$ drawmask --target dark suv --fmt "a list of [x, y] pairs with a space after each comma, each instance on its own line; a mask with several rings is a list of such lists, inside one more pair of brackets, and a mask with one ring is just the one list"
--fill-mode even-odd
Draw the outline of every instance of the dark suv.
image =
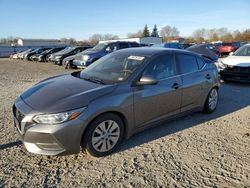
[[114, 51], [127, 48], [136, 47], [140, 47], [140, 44], [135, 42], [128, 42], [118, 41], [116, 42], [104, 43], [100, 43], [95, 46], [95, 47], [80, 54], [78, 55], [80, 56], [76, 56], [73, 62], [70, 66], [73, 68], [85, 68], [89, 65], [91, 64], [98, 59]]

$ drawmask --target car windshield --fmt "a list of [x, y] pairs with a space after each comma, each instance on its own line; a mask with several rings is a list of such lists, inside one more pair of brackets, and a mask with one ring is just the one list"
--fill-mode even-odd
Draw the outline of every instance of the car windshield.
[[51, 49], [46, 49], [48, 50], [44, 50], [41, 54], [42, 55], [47, 53], [51, 51]]
[[91, 49], [95, 51], [101, 50], [108, 44], [103, 43], [99, 43], [101, 44], [98, 44]]
[[58, 55], [59, 54], [64, 54], [69, 52], [73, 50], [75, 48], [73, 47], [68, 47], [63, 50], [59, 51]]
[[112, 83], [116, 83], [126, 81], [134, 72], [145, 60], [146, 58], [142, 56], [137, 56], [129, 54], [125, 54], [117, 53], [119, 54], [114, 53], [116, 54], [111, 54], [107, 55], [102, 58], [101, 58], [89, 66], [81, 72], [80, 77], [87, 80], [92, 81], [98, 81], [101, 83], [105, 84]]
[[235, 56], [250, 56], [250, 46], [249, 45], [247, 46], [243, 46], [241, 47], [236, 51], [234, 53]]

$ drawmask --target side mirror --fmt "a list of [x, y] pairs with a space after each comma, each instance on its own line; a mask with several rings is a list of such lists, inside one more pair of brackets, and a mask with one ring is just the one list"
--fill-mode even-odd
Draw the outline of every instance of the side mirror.
[[230, 52], [229, 55], [232, 56], [234, 55], [234, 52]]
[[147, 85], [154, 85], [158, 83], [158, 82], [159, 81], [154, 78], [150, 76], [142, 76], [139, 81], [136, 82], [136, 85], [140, 86]]

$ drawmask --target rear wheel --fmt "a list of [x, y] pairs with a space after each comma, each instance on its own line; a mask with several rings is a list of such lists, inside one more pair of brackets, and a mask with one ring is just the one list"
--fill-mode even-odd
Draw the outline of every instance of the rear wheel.
[[100, 157], [105, 156], [113, 152], [118, 147], [122, 140], [124, 131], [124, 124], [120, 117], [115, 114], [109, 113], [100, 116], [93, 121], [88, 127], [86, 134], [84, 136], [82, 145], [84, 146], [89, 154], [96, 157]]
[[208, 95], [204, 106], [204, 110], [203, 111], [207, 113], [211, 113], [215, 111], [216, 107], [217, 107], [219, 94], [218, 95], [218, 90], [217, 88], [213, 88], [213, 90], [212, 88]]

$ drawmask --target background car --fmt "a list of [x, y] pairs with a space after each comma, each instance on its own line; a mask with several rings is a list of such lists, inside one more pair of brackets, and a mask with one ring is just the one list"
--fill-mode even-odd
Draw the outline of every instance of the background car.
[[219, 46], [218, 51], [221, 57], [222, 56], [229, 55], [230, 52], [233, 52], [237, 50], [240, 46], [240, 42], [225, 42], [223, 43], [222, 43], [220, 47]]
[[91, 46], [76, 46], [74, 47], [69, 47], [64, 50], [60, 51], [59, 53], [55, 54], [53, 58], [50, 59], [52, 63], [59, 65], [63, 65], [62, 64], [63, 59], [69, 56], [71, 56], [81, 52], [87, 49], [91, 48]]
[[168, 42], [170, 43], [167, 43], [155, 44], [150, 47], [164, 48], [169, 48], [180, 49], [184, 49], [184, 48], [183, 44], [178, 43], [174, 42]]
[[18, 55], [18, 59], [24, 59], [24, 56], [28, 53], [32, 52], [34, 49], [30, 48], [31, 49], [28, 49], [22, 52], [18, 53], [17, 57]]
[[19, 96], [13, 106], [13, 110], [15, 126], [27, 150], [34, 153], [48, 155], [58, 155], [79, 153], [81, 146], [90, 154], [97, 157], [105, 156], [115, 151], [124, 138], [128, 138], [134, 134], [145, 129], [156, 125], [161, 121], [175, 117], [175, 118], [191, 112], [203, 110], [204, 112], [211, 113], [216, 109], [218, 102], [218, 93], [219, 85], [218, 72], [216, 66], [212, 63], [208, 63], [204, 60], [203, 56], [196, 53], [182, 50], [157, 48], [133, 48], [127, 49], [119, 50], [99, 59], [82, 71], [55, 76], [40, 82]]
[[193, 45], [186, 49], [186, 50], [190, 51], [195, 52], [202, 55], [204, 58], [205, 56], [205, 60], [208, 59], [213, 60], [211, 61], [216, 62], [218, 60], [218, 56], [214, 50], [212, 49], [211, 48], [209, 44], [195, 44], [197, 45]]
[[114, 51], [122, 49], [136, 47], [140, 47], [140, 44], [133, 42], [118, 41], [116, 42], [104, 43], [100, 43], [95, 46], [95, 47], [84, 52], [75, 57], [72, 64], [70, 64], [70, 67], [75, 68], [85, 68], [91, 64], [95, 61], [104, 56]]
[[31, 58], [33, 61], [44, 62], [46, 61], [48, 55], [53, 54], [51, 53], [55, 53], [64, 49], [66, 47], [58, 47], [54, 48], [46, 50], [39, 54], [35, 54], [31, 56]]
[[63, 59], [62, 64], [66, 69], [70, 68], [70, 66], [69, 68], [70, 64], [72, 64], [72, 63], [75, 58], [76, 57], [80, 54], [84, 52], [85, 51], [78, 53], [74, 55], [69, 56]]
[[233, 53], [232, 51], [230, 54], [231, 55], [221, 60], [221, 62], [219, 62], [219, 67], [221, 78], [225, 81], [232, 81], [245, 82], [250, 83], [250, 44], [246, 44]]
[[39, 54], [49, 49], [52, 49], [50, 48], [37, 48], [39, 49], [35, 49], [25, 54], [24, 57], [25, 60], [31, 60], [30, 57], [35, 54]]

